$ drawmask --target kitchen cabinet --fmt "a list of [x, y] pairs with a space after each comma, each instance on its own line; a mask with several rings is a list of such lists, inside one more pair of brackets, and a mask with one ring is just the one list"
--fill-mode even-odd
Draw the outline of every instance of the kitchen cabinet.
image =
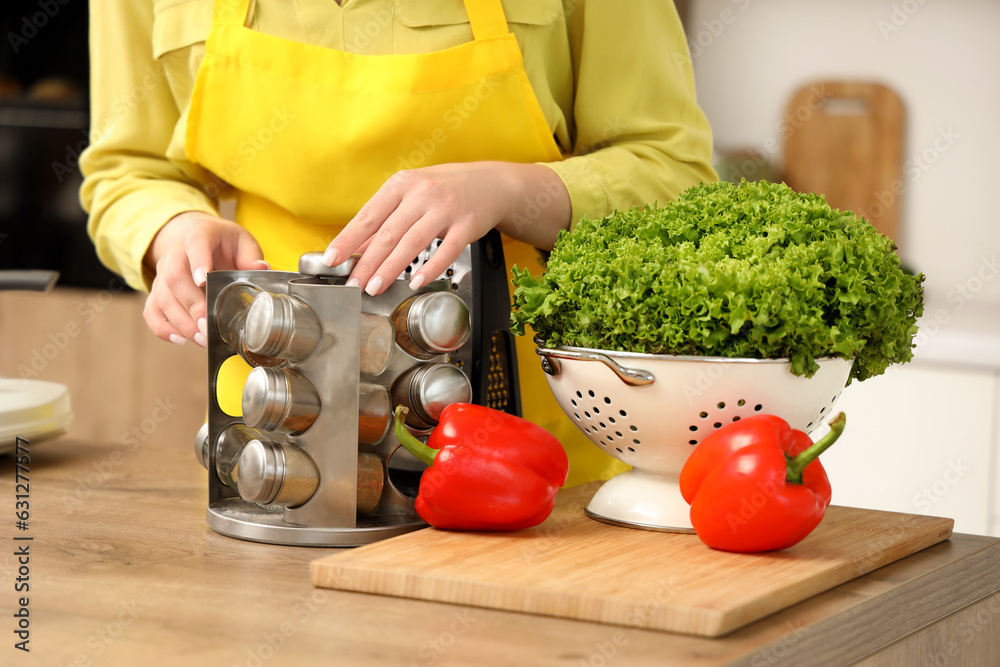
[[86, 230], [87, 217], [78, 199], [82, 178], [78, 167], [80, 155], [89, 143], [88, 78], [88, 4], [58, 0], [6, 0], [0, 8], [0, 32], [9, 48], [0, 49], [0, 269], [52, 269], [61, 272], [60, 285], [105, 288], [117, 278], [100, 264]]

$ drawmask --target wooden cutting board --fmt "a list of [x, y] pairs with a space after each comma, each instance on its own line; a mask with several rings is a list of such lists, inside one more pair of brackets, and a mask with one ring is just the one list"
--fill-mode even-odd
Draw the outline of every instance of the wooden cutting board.
[[831, 506], [819, 528], [795, 547], [779, 552], [749, 555], [720, 552], [705, 547], [695, 535], [644, 531], [612, 526], [588, 519], [582, 510], [599, 484], [591, 484], [561, 491], [554, 513], [539, 527], [510, 533], [454, 532], [428, 528], [312, 561], [310, 575], [315, 586], [444, 602], [716, 637], [949, 538], [954, 523], [949, 519]]
[[796, 191], [822, 193], [833, 208], [851, 211], [868, 219], [882, 233], [899, 243], [900, 231], [900, 203], [906, 190], [901, 171], [904, 131], [904, 106], [898, 95], [886, 86], [874, 83], [822, 81], [800, 88], [793, 96], [787, 108], [782, 127], [785, 134], [784, 181]]

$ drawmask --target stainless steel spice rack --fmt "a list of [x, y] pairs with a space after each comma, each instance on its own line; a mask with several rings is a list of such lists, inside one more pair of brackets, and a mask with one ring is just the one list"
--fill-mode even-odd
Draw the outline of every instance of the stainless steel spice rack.
[[[346, 284], [352, 263], [331, 269], [321, 263], [321, 253], [307, 253], [300, 258], [299, 272], [257, 271], [217, 271], [208, 276], [208, 420], [196, 440], [196, 455], [209, 472], [208, 525], [221, 534], [252, 541], [309, 546], [358, 546], [424, 527], [412, 505], [423, 466], [398, 444], [391, 425], [395, 405], [408, 406], [407, 428], [418, 437], [430, 434], [442, 409], [452, 402], [469, 401], [520, 414], [516, 362], [509, 326], [509, 301], [500, 235], [493, 232], [467, 248], [449, 271], [417, 292], [408, 288], [408, 275], [434, 252], [432, 246], [382, 294], [374, 297]], [[239, 408], [218, 391], [220, 373], [228, 378], [231, 364], [251, 369], [243, 387]]]

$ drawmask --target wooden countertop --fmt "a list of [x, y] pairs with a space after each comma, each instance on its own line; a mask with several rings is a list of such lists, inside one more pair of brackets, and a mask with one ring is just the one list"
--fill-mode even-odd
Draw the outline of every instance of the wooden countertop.
[[[14, 462], [11, 456], [0, 457], [0, 496], [8, 511], [6, 545], [0, 558], [0, 665], [299, 665], [566, 665], [839, 665], [862, 661], [864, 665], [923, 664], [935, 650], [945, 651], [951, 664], [976, 664], [965, 659], [986, 654], [996, 665], [1000, 647], [1000, 539], [961, 535], [717, 640], [482, 609], [312, 588], [307, 565], [329, 549], [272, 546], [241, 541], [214, 534], [204, 522], [207, 499], [206, 473], [193, 458], [193, 435], [188, 442], [100, 443], [61, 439], [31, 444], [29, 529], [21, 532], [14, 526]], [[18, 595], [13, 591], [19, 565], [11, 545], [30, 544], [30, 655], [13, 649]]]

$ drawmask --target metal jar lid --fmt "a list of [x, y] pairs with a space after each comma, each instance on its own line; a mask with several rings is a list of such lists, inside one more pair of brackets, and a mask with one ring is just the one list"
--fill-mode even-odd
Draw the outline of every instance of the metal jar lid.
[[[214, 450], [215, 471], [220, 481], [231, 488], [237, 488], [236, 480], [237, 464], [240, 454], [248, 442], [257, 439], [265, 439], [263, 433], [243, 423], [232, 423], [223, 428], [219, 433], [214, 444]], [[206, 459], [206, 463], [210, 460]]]
[[196, 457], [201, 466], [207, 469], [209, 460], [209, 423], [205, 422], [199, 429], [195, 438], [195, 451]]
[[244, 420], [249, 426], [266, 431], [280, 431], [297, 434], [308, 430], [317, 419], [321, 409], [321, 400], [315, 388], [309, 380], [298, 372], [290, 369], [267, 367], [258, 367], [251, 371], [244, 386], [242, 397], [242, 411]]
[[216, 300], [215, 311], [216, 328], [221, 338], [236, 352], [240, 352], [241, 342], [247, 310], [254, 299], [262, 290], [255, 285], [242, 281], [236, 281], [224, 287], [219, 293]]
[[421, 348], [432, 354], [441, 354], [457, 350], [467, 341], [471, 333], [471, 316], [467, 304], [455, 294], [441, 291], [426, 293], [415, 298], [409, 308], [407, 316], [407, 330], [413, 341]]
[[244, 420], [248, 425], [268, 431], [275, 430], [282, 422], [292, 398], [287, 377], [280, 369], [268, 367], [257, 367], [250, 372], [244, 386], [242, 397], [242, 411]]
[[472, 401], [472, 384], [461, 370], [450, 364], [429, 364], [418, 369], [413, 375], [409, 385], [409, 403], [418, 418], [431, 426], [437, 424], [444, 408], [453, 403]]
[[287, 296], [264, 292], [255, 297], [249, 309], [245, 327], [244, 342], [251, 352], [271, 357], [277, 356], [286, 346], [293, 329], [291, 304]]
[[261, 504], [271, 504], [278, 494], [284, 477], [284, 458], [278, 449], [276, 443], [253, 440], [246, 444], [240, 454], [237, 465], [237, 485], [240, 495], [244, 500]]
[[307, 502], [315, 493], [319, 484], [319, 473], [310, 456], [297, 447], [280, 444], [272, 441], [255, 439], [247, 443], [239, 457], [236, 476], [238, 491], [244, 500], [264, 505], [297, 506]]
[[360, 255], [353, 255], [337, 266], [331, 267], [326, 265], [323, 261], [324, 253], [319, 251], [313, 251], [302, 254], [300, 257], [298, 267], [299, 273], [307, 275], [347, 279], [355, 267]]
[[271, 358], [281, 358], [295, 362], [304, 360], [315, 351], [322, 339], [322, 326], [317, 316], [308, 305], [296, 298], [287, 295], [268, 292], [262, 292], [254, 298], [246, 316], [244, 342], [249, 352]]

